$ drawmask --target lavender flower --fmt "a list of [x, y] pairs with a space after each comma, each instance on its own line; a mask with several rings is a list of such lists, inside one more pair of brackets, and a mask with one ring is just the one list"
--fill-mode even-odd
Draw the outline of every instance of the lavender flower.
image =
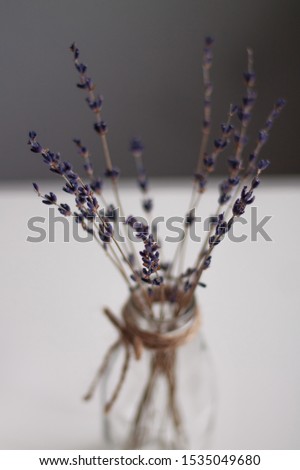
[[95, 123], [94, 126], [95, 131], [100, 135], [105, 135], [107, 132], [107, 125], [104, 121], [100, 121]]
[[94, 192], [99, 195], [101, 194], [103, 185], [102, 180], [99, 178], [95, 178], [91, 183], [91, 187]]
[[42, 201], [42, 202], [47, 205], [52, 205], [56, 204], [57, 200], [57, 196], [52, 192], [50, 192], [48, 196], [47, 193]]
[[228, 159], [228, 163], [230, 171], [236, 172], [238, 173], [241, 167], [241, 163], [240, 160], [239, 160], [234, 157], [232, 157]]
[[[258, 160], [259, 153], [268, 140], [271, 128], [285, 105], [285, 99], [277, 100], [267, 118], [264, 127], [259, 131], [255, 148], [251, 153], [245, 169], [242, 157], [243, 151], [248, 141], [247, 130], [257, 97], [254, 88], [256, 80], [256, 75], [253, 69], [253, 53], [248, 49], [248, 68], [243, 74], [246, 88], [241, 105], [230, 106], [226, 122], [221, 123], [221, 134], [211, 142], [212, 148], [208, 151], [211, 123], [211, 100], [213, 88], [210, 77], [210, 71], [212, 64], [212, 37], [207, 37], [204, 43], [202, 64], [204, 87], [204, 110], [202, 130], [202, 139], [194, 179], [193, 191], [190, 205], [187, 210], [184, 225], [185, 233], [195, 221], [195, 208], [206, 188], [209, 175], [214, 172], [219, 155], [227, 149], [233, 133], [235, 152], [227, 157], [228, 173], [219, 186], [219, 207], [212, 221], [211, 228], [192, 267], [183, 269], [175, 276], [174, 263], [161, 262], [160, 243], [156, 241], [156, 228], [150, 233], [148, 224], [142, 222], [136, 217], [130, 216], [126, 218], [119, 195], [118, 182], [120, 171], [112, 163], [107, 139], [108, 127], [102, 116], [103, 97], [95, 93], [95, 85], [87, 73], [87, 66], [80, 61], [79, 48], [73, 43], [70, 48], [73, 55], [74, 65], [79, 75], [77, 87], [85, 91], [87, 104], [94, 116], [93, 127], [101, 142], [105, 163], [104, 176], [111, 180], [116, 205], [106, 203], [102, 180], [95, 176], [90, 154], [79, 138], [74, 140], [83, 161], [83, 167], [89, 182], [86, 184], [68, 161], [62, 160], [61, 155], [43, 147], [38, 140], [36, 131], [30, 131], [28, 143], [32, 152], [39, 155], [52, 173], [58, 174], [63, 180], [63, 191], [73, 198], [76, 208], [75, 212], [68, 203], [58, 201], [57, 195], [52, 192], [42, 195], [37, 183], [33, 183], [33, 188], [44, 204], [56, 206], [59, 212], [66, 217], [74, 216], [76, 222], [95, 239], [115, 265], [131, 290], [140, 289], [147, 308], [151, 310], [151, 303], [157, 301], [156, 292], [163, 295], [167, 286], [168, 301], [174, 304], [174, 311], [176, 315], [190, 300], [197, 286], [206, 286], [200, 280], [203, 271], [210, 267], [213, 249], [219, 244], [230, 229], [236, 218], [244, 214], [246, 207], [254, 202], [255, 192], [260, 183], [260, 175], [269, 165], [269, 161], [265, 159]], [[140, 138], [135, 137], [131, 140], [129, 149], [134, 158], [137, 170], [137, 180], [142, 196], [142, 207], [146, 213], [152, 213], [154, 203], [149, 195], [149, 184], [143, 161], [144, 146]], [[127, 224], [131, 227], [136, 238], [142, 245], [140, 252], [140, 258], [136, 255], [134, 246], [120, 245], [114, 232], [118, 219], [119, 209]], [[241, 123], [236, 131], [231, 121], [235, 114]], [[228, 206], [227, 211], [220, 213], [220, 207], [232, 200], [233, 204]], [[182, 243], [178, 252], [182, 257], [178, 265], [184, 267]], [[102, 208], [97, 198], [98, 193], [101, 197]], [[160, 274], [160, 270], [164, 270], [164, 278]], [[231, 209], [232, 214], [226, 217]], [[133, 288], [132, 279], [136, 284]], [[131, 244], [129, 236], [127, 241]]]
[[80, 78], [80, 83], [76, 85], [82, 89], [86, 90], [88, 94], [86, 100], [91, 110], [94, 112], [95, 116], [94, 129], [100, 137], [102, 143], [104, 156], [106, 165], [106, 171], [105, 175], [110, 178], [114, 184], [119, 175], [119, 170], [113, 167], [107, 142], [106, 136], [108, 129], [106, 122], [102, 118], [101, 111], [103, 100], [103, 96], [95, 96], [95, 87], [91, 79], [86, 75], [87, 67], [83, 64], [79, 62], [79, 48], [73, 43], [70, 48], [73, 54], [75, 68], [79, 72]]
[[270, 163], [268, 160], [260, 160], [257, 165], [258, 170], [263, 171], [269, 167]]
[[[248, 160], [248, 165], [245, 170], [242, 155], [248, 139], [246, 134], [256, 99], [255, 85], [256, 77], [253, 67], [253, 52], [248, 49], [248, 66], [244, 76], [246, 90], [240, 106], [230, 106], [227, 121], [221, 124], [221, 135], [212, 141], [212, 150], [208, 151], [211, 122], [211, 98], [213, 89], [210, 77], [213, 38], [207, 37], [204, 44], [202, 65], [204, 86], [204, 112], [202, 130], [202, 137], [192, 192], [184, 223], [185, 234], [195, 221], [195, 210], [201, 195], [206, 189], [209, 175], [214, 171], [219, 155], [227, 149], [234, 128], [230, 121], [236, 113], [241, 125], [234, 135], [235, 153], [228, 158], [228, 174], [221, 183], [219, 189], [219, 206], [215, 216], [211, 218], [212, 223], [198, 254], [194, 259], [192, 267], [184, 270], [184, 243], [179, 245], [172, 263], [161, 262], [160, 246], [156, 239], [156, 228], [150, 233], [149, 226], [132, 216], [126, 217], [119, 194], [118, 181], [119, 171], [112, 163], [107, 138], [108, 126], [101, 116], [103, 101], [102, 96], [96, 95], [94, 83], [87, 74], [87, 66], [79, 60], [79, 50], [75, 44], [71, 45], [75, 68], [79, 75], [78, 87], [87, 93], [86, 101], [94, 116], [93, 126], [101, 142], [105, 163], [105, 176], [110, 178], [117, 210], [113, 204], [107, 204], [105, 196], [102, 192], [102, 179], [95, 178], [89, 152], [79, 139], [73, 139], [83, 160], [83, 166], [89, 181], [87, 185], [67, 161], [62, 161], [60, 154], [45, 148], [38, 142], [36, 131], [29, 131], [29, 144], [32, 152], [40, 155], [50, 171], [60, 176], [63, 180], [63, 191], [74, 198], [76, 208], [74, 212], [67, 203], [60, 203], [56, 195], [52, 192], [42, 195], [37, 184], [33, 182], [33, 188], [44, 204], [57, 206], [59, 212], [66, 217], [73, 215], [76, 223], [80, 224], [84, 230], [91, 235], [115, 266], [127, 284], [136, 305], [141, 305], [140, 313], [155, 320], [157, 311], [152, 309], [153, 303], [160, 302], [159, 316], [162, 321], [165, 315], [164, 308], [166, 304], [173, 310], [174, 324], [181, 321], [179, 314], [190, 307], [197, 286], [207, 287], [201, 280], [202, 273], [210, 267], [213, 251], [231, 228], [236, 218], [243, 214], [247, 206], [254, 202], [254, 193], [260, 182], [260, 175], [269, 165], [269, 161], [265, 159], [258, 160], [259, 153], [268, 140], [270, 130], [285, 104], [284, 99], [277, 100], [263, 127], [258, 134], [257, 143]], [[126, 355], [120, 378], [110, 403], [106, 404], [106, 412], [110, 409], [119, 392], [127, 370], [132, 348], [139, 357], [141, 347], [133, 336], [111, 312], [106, 311], [107, 316], [118, 329], [121, 339], [110, 348], [105, 360], [107, 366], [112, 352], [121, 342], [126, 349]], [[138, 184], [143, 196], [142, 207], [146, 213], [150, 213], [154, 205], [148, 193], [148, 180], [142, 158], [144, 147], [141, 139], [135, 138], [130, 142], [130, 150], [136, 162]], [[131, 238], [127, 237], [130, 247], [125, 244], [121, 246], [114, 232], [118, 218], [118, 210], [141, 244], [140, 259], [136, 254]], [[234, 203], [223, 212], [219, 209], [232, 199]], [[158, 334], [165, 334], [164, 323], [159, 323]], [[100, 207], [96, 194], [100, 194], [104, 207]], [[164, 278], [160, 274], [160, 269], [164, 270]], [[170, 386], [172, 377], [167, 376]], [[233, 214], [227, 216], [231, 209]], [[177, 265], [180, 271], [177, 275]], [[100, 371], [106, 370], [102, 366]]]
[[188, 280], [186, 280], [184, 284], [184, 292], [188, 292], [193, 286], [193, 284]]
[[239, 176], [235, 176], [236, 172], [236, 170], [231, 168], [230, 176], [225, 180], [221, 183], [219, 188], [220, 190], [220, 194], [218, 202], [219, 202], [219, 205], [223, 205], [227, 203], [231, 198], [231, 192], [233, 188], [239, 184], [240, 180]]
[[197, 189], [199, 193], [203, 193], [206, 187], [207, 183], [207, 177], [202, 173], [195, 173], [194, 178], [197, 185]]
[[90, 109], [96, 113], [99, 113], [101, 109], [103, 102], [103, 97], [99, 96], [95, 97], [97, 98], [92, 98], [88, 97], [87, 96], [86, 101]]
[[105, 223], [100, 223], [99, 226], [99, 236], [102, 241], [106, 244], [111, 242], [111, 239], [113, 235], [113, 228], [111, 224], [109, 222], [105, 221]]
[[140, 138], [136, 137], [135, 137], [131, 140], [130, 145], [130, 150], [135, 157], [139, 157], [142, 155], [144, 148], [144, 146]]
[[153, 207], [153, 200], [151, 199], [145, 199], [142, 201], [142, 205], [145, 211], [146, 212], [148, 213], [152, 211]]
[[185, 225], [188, 226], [192, 225], [194, 223], [195, 219], [195, 209], [192, 209], [186, 216], [185, 221]]
[[35, 191], [38, 195], [40, 195], [39, 186], [38, 187], [37, 183], [33, 182], [32, 184]]
[[105, 177], [109, 178], [113, 180], [115, 180], [119, 177], [120, 173], [120, 170], [116, 167], [112, 167], [111, 169], [107, 168], [104, 174], [105, 176]]
[[248, 160], [249, 162], [247, 170], [245, 174], [246, 178], [247, 177], [252, 174], [255, 174], [256, 170], [255, 164], [260, 153], [263, 147], [266, 143], [269, 137], [269, 133], [273, 126], [275, 120], [280, 114], [286, 103], [285, 99], [279, 98], [275, 103], [272, 110], [269, 114], [266, 121], [264, 128], [259, 131], [258, 136], [257, 143], [253, 153], [251, 153]]
[[[134, 158], [136, 166], [137, 174], [137, 182], [140, 189], [143, 194], [148, 195], [148, 180], [142, 157], [144, 149], [144, 146], [141, 139], [137, 137], [135, 137], [131, 140], [129, 148]], [[142, 207], [146, 213], [150, 213], [153, 208], [153, 200], [147, 197], [142, 200]]]
[[[163, 278], [157, 274], [160, 268], [158, 245], [155, 241], [153, 235], [149, 233], [149, 227], [146, 225], [140, 222], [133, 216], [129, 216], [126, 223], [133, 228], [136, 237], [141, 240], [144, 244], [144, 249], [139, 252], [142, 259], [142, 264], [143, 266], [141, 280], [147, 283], [151, 283], [157, 286], [163, 282]], [[151, 276], [156, 273], [156, 277]]]
[[214, 148], [213, 152], [209, 156], [205, 151], [203, 155], [201, 172], [199, 172], [194, 175], [194, 179], [197, 187], [197, 189], [200, 194], [204, 192], [206, 188], [208, 175], [214, 171], [216, 162], [218, 157], [225, 149], [230, 142], [229, 137], [235, 127], [229, 122], [234, 114], [232, 105], [230, 106], [227, 123], [221, 123], [222, 136], [214, 140]]
[[247, 71], [249, 72], [244, 72], [244, 78], [247, 85], [251, 87], [254, 86], [256, 78], [256, 76], [254, 72], [251, 72]]
[[205, 258], [202, 269], [206, 270], [207, 269], [208, 269], [211, 263], [211, 256], [209, 256]]
[[[102, 189], [103, 183], [101, 179], [102, 178], [95, 178], [93, 167], [93, 166], [90, 159], [90, 153], [87, 148], [82, 143], [80, 139], [76, 138], [73, 141], [77, 147], [79, 151], [80, 156], [82, 157], [84, 161], [84, 165], [83, 165], [85, 172], [88, 177], [90, 181], [91, 187], [94, 192], [99, 195], [102, 193]], [[69, 192], [68, 189], [65, 189], [66, 192]]]
[[58, 209], [58, 210], [62, 215], [66, 216], [70, 216], [72, 213], [69, 205], [64, 203], [62, 203]]
[[238, 217], [244, 214], [247, 205], [251, 204], [254, 202], [255, 196], [254, 197], [252, 188], [248, 190], [246, 185], [244, 186], [242, 190], [241, 195], [235, 202], [232, 211], [233, 215]]
[[228, 225], [224, 218], [224, 213], [220, 214], [219, 214], [217, 223], [215, 229], [215, 234], [209, 238], [209, 245], [212, 246], [219, 244], [224, 237], [225, 233], [229, 230]]

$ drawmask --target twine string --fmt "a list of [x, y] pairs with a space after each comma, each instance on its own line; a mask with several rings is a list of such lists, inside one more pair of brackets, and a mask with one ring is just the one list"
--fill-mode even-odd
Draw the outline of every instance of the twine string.
[[102, 376], [109, 366], [112, 355], [119, 347], [124, 346], [125, 350], [125, 355], [119, 378], [110, 398], [105, 405], [104, 412], [109, 413], [119, 396], [128, 373], [131, 355], [133, 355], [139, 361], [145, 349], [153, 351], [153, 355], [148, 379], [140, 400], [133, 423], [134, 427], [132, 436], [135, 444], [137, 439], [141, 439], [143, 432], [141, 428], [141, 424], [152, 397], [156, 380], [160, 374], [166, 378], [168, 386], [169, 407], [176, 431], [180, 433], [181, 425], [181, 419], [178, 407], [176, 401], [176, 385], [175, 362], [177, 348], [189, 342], [195, 335], [198, 331], [200, 326], [200, 313], [197, 305], [192, 308], [189, 318], [184, 317], [185, 322], [182, 329], [179, 325], [180, 317], [177, 317], [169, 322], [170, 329], [167, 333], [163, 333], [155, 331], [152, 332], [142, 329], [139, 323], [139, 318], [136, 314], [130, 300], [125, 305], [122, 312], [123, 322], [108, 308], [104, 308], [104, 313], [119, 333], [119, 338], [110, 346], [96, 375], [84, 398], [86, 401], [91, 399]]

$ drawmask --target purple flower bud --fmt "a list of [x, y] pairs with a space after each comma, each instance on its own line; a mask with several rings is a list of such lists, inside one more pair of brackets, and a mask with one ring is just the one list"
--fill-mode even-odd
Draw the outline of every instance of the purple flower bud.
[[217, 149], [221, 149], [225, 148], [228, 142], [226, 140], [219, 138], [220, 139], [215, 139], [214, 141], [214, 145], [216, 148]]
[[221, 239], [220, 239], [214, 235], [210, 237], [209, 240], [209, 244], [210, 246], [214, 245], [214, 246], [218, 245], [221, 241]]
[[161, 276], [159, 276], [157, 277], [152, 280], [152, 284], [156, 286], [160, 286], [161, 285], [163, 281], [163, 277]]
[[115, 167], [110, 170], [111, 169], [106, 169], [105, 173], [105, 177], [114, 179], [118, 177], [120, 174], [120, 170], [117, 168]]
[[269, 135], [267, 131], [265, 130], [260, 130], [258, 134], [258, 138], [259, 142], [264, 143], [266, 143], [268, 139]]
[[59, 169], [61, 173], [61, 174], [65, 175], [68, 174], [72, 174], [72, 166], [70, 162], [69, 162], [66, 161], [59, 164]]
[[148, 188], [148, 180], [144, 175], [140, 175], [137, 180], [138, 184], [140, 188], [143, 192], [146, 192]]
[[211, 261], [211, 256], [208, 256], [205, 260], [203, 264], [203, 270], [208, 269], [209, 265], [210, 267]]
[[200, 173], [196, 173], [194, 176], [196, 183], [197, 181], [198, 186], [198, 190], [199, 192], [203, 192], [205, 189], [207, 183], [207, 179], [204, 175]]
[[87, 175], [92, 176], [93, 174], [93, 167], [91, 163], [89, 161], [87, 164], [86, 162], [83, 166], [84, 170], [86, 171]]
[[237, 105], [233, 105], [230, 110], [230, 113], [232, 116], [238, 112], [239, 108], [239, 106]]
[[81, 82], [77, 84], [77, 87], [81, 89], [89, 89], [87, 90], [92, 91], [94, 89], [94, 85], [90, 77], [85, 77], [84, 81], [81, 81]]
[[74, 219], [77, 224], [78, 222], [78, 224], [83, 222], [84, 218], [82, 214], [78, 214], [77, 212], [74, 212], [74, 217], [75, 215]]
[[127, 224], [132, 227], [133, 227], [133, 226], [137, 221], [137, 219], [136, 218], [132, 216], [128, 216], [128, 217], [125, 222], [125, 224]]
[[257, 164], [257, 169], [261, 171], [263, 171], [269, 167], [270, 163], [270, 161], [266, 160], [260, 160]]
[[248, 86], [253, 86], [255, 84], [255, 80], [256, 76], [254, 72], [246, 72], [242, 75], [244, 75], [244, 78]]
[[195, 211], [193, 208], [191, 211], [190, 210], [186, 216], [185, 220], [185, 224], [186, 226], [191, 225], [194, 223], [195, 219]]
[[208, 286], [206, 284], [202, 282], [198, 282], [198, 285], [201, 287], [205, 288]]
[[42, 147], [38, 142], [34, 141], [30, 142], [28, 142], [30, 145], [31, 146], [30, 149], [33, 153], [41, 153], [43, 149], [42, 148]]
[[140, 138], [135, 137], [131, 140], [130, 144], [130, 148], [129, 146], [130, 151], [134, 154], [140, 154], [143, 152], [144, 148], [144, 146]]
[[217, 218], [217, 222], [220, 223], [224, 221], [225, 212], [221, 212], [223, 213], [218, 214]]
[[66, 173], [67, 178], [70, 180], [71, 180], [72, 183], [76, 182], [79, 178], [78, 174], [77, 174], [71, 170]]
[[228, 180], [223, 181], [220, 185], [220, 192], [222, 193], [226, 193], [231, 190], [230, 186], [230, 182], [229, 184]]
[[234, 126], [230, 124], [222, 123], [221, 125], [221, 129], [224, 134], [229, 135], [230, 133], [234, 128]]
[[37, 134], [35, 131], [29, 131], [29, 139], [34, 140], [36, 138]]
[[105, 243], [110, 243], [111, 239], [111, 235], [107, 232], [102, 229], [99, 229], [99, 236], [102, 242]]
[[240, 110], [238, 113], [238, 117], [240, 121], [244, 124], [246, 124], [251, 118], [251, 113], [243, 111], [244, 110]]
[[211, 123], [209, 123], [211, 122], [207, 120], [203, 120], [203, 129], [205, 129], [209, 128]]
[[190, 280], [186, 280], [184, 284], [184, 291], [187, 292], [192, 288], [192, 284], [188, 281]]
[[286, 100], [282, 98], [280, 98], [276, 101], [275, 106], [276, 109], [281, 111], [281, 110], [286, 104]]
[[65, 193], [74, 194], [76, 192], [77, 188], [77, 186], [78, 186], [76, 182], [75, 183], [71, 183], [67, 182], [63, 188], [63, 191], [67, 192]]
[[220, 205], [224, 205], [225, 204], [231, 199], [231, 195], [229, 194], [223, 193], [225, 194], [221, 194], [218, 200], [218, 202]]
[[253, 203], [255, 199], [255, 198], [254, 194], [253, 196], [248, 198], [246, 204], [249, 205]]
[[247, 96], [243, 97], [243, 103], [245, 107], [247, 107], [251, 106], [255, 103], [256, 99], [256, 93], [254, 92], [250, 93]]
[[85, 82], [81, 82], [83, 83], [77, 83], [76, 86], [80, 89], [86, 89], [87, 87], [87, 83]]
[[79, 49], [77, 48], [75, 43], [72, 43], [70, 47], [70, 50], [73, 52], [74, 56], [75, 61], [79, 56]]
[[153, 207], [153, 203], [152, 199], [145, 199], [142, 203], [142, 205], [145, 211], [147, 212], [151, 212], [151, 211]]
[[234, 141], [238, 144], [246, 145], [248, 142], [248, 137], [246, 136], [241, 137], [238, 133], [235, 133], [234, 136]]
[[70, 216], [72, 214], [71, 211], [71, 210], [68, 204], [62, 203], [64, 204], [60, 204], [60, 207], [58, 209], [61, 214], [65, 216]]
[[219, 223], [216, 228], [216, 235], [219, 236], [224, 235], [227, 231], [227, 223], [228, 222], [224, 221], [220, 223]]
[[254, 189], [259, 186], [260, 182], [261, 181], [257, 178], [259, 177], [254, 177], [251, 183], [252, 190], [253, 189]]
[[100, 111], [101, 108], [103, 103], [103, 98], [99, 96], [94, 100], [92, 100], [88, 97], [87, 96], [86, 100], [90, 109], [96, 112]]
[[95, 180], [91, 183], [91, 187], [93, 191], [97, 194], [101, 194], [101, 192], [103, 184], [102, 180], [99, 178]]
[[38, 183], [33, 182], [32, 184], [34, 189], [37, 193], [38, 194], [40, 194], [38, 185], [36, 184]]
[[85, 64], [81, 63], [75, 63], [75, 66], [77, 70], [80, 74], [84, 74], [87, 69], [87, 66]]
[[114, 232], [113, 227], [111, 223], [106, 222], [105, 225], [105, 229], [107, 234], [111, 236], [113, 233]]
[[101, 135], [103, 135], [107, 133], [107, 125], [104, 121], [100, 121], [95, 123], [94, 126], [95, 131]]
[[204, 105], [210, 105], [211, 101], [210, 101], [210, 97], [212, 94], [213, 90], [213, 86], [211, 82], [210, 82], [206, 84], [205, 93], [206, 96], [209, 97], [208, 101], [204, 100]]
[[203, 163], [205, 167], [209, 170], [212, 170], [214, 166], [215, 162], [214, 158], [211, 156], [206, 155], [203, 159]]
[[232, 211], [234, 216], [241, 216], [245, 211], [245, 204], [238, 198], [235, 202]]
[[248, 192], [247, 190], [247, 186], [244, 186], [244, 187], [241, 193], [241, 200], [244, 205], [252, 204], [255, 198], [253, 195], [252, 189], [251, 188]]
[[89, 91], [92, 91], [94, 89], [94, 85], [91, 78], [89, 77], [87, 77], [86, 80], [86, 85]]
[[228, 161], [228, 163], [231, 169], [235, 170], [239, 169], [240, 165], [240, 161], [235, 158], [229, 158]]
[[246, 198], [249, 197], [249, 192], [247, 190], [247, 186], [245, 185], [242, 190], [241, 194], [241, 198], [245, 203]]
[[110, 204], [107, 208], [105, 214], [106, 217], [110, 220], [114, 222], [116, 221], [118, 217], [117, 218], [118, 212], [116, 208], [115, 208], [113, 204]]
[[206, 36], [205, 39], [205, 46], [208, 47], [212, 46], [212, 45], [214, 42], [214, 38], [210, 36]]
[[44, 200], [42, 202], [47, 205], [51, 205], [56, 203], [57, 201], [57, 196], [52, 192], [50, 192], [49, 195], [47, 193], [44, 197]]

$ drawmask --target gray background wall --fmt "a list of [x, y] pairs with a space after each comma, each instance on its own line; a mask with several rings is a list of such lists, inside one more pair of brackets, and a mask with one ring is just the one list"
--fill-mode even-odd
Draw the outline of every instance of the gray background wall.
[[249, 45], [255, 50], [255, 67], [258, 78], [257, 86], [259, 97], [249, 135], [254, 138], [276, 98], [283, 95], [289, 101], [262, 156], [272, 159], [272, 173], [295, 173], [300, 171], [300, 159], [297, 140], [299, 129], [299, 49], [297, 31], [299, 24], [299, 2], [291, 0], [64, 0], [57, 1], [43, 0], [2, 0], [0, 4], [1, 104], [1, 179], [39, 179], [50, 176], [37, 156], [29, 152], [26, 143], [28, 129], [36, 129], [44, 145], [61, 151], [65, 158], [81, 164], [71, 140], [77, 135], [86, 142], [93, 154], [97, 169], [101, 172], [103, 168], [97, 136], [92, 128], [93, 117], [84, 101], [84, 93], [75, 87], [77, 75], [73, 67], [68, 45], [75, 40], [81, 49], [81, 55], [105, 100], [103, 114], [110, 127], [109, 139], [114, 159], [125, 175], [134, 174], [133, 162], [127, 150], [130, 136], [141, 135], [146, 145], [145, 161], [150, 174], [163, 176], [188, 175], [193, 172], [199, 146], [202, 105], [201, 54], [204, 34], [215, 36], [213, 77], [214, 87], [213, 106], [214, 136], [225, 116], [230, 102], [239, 102], [244, 90], [241, 76], [246, 64], [246, 49]]

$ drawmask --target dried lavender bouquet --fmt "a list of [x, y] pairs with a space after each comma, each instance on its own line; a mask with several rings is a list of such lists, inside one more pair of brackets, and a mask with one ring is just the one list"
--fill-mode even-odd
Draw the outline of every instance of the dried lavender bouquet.
[[[253, 66], [253, 52], [248, 50], [248, 66], [244, 74], [245, 92], [241, 105], [230, 105], [225, 122], [221, 124], [220, 136], [213, 140], [212, 150], [208, 151], [211, 129], [211, 107], [212, 85], [210, 75], [213, 39], [206, 37], [203, 54], [204, 110], [201, 145], [191, 190], [191, 196], [183, 226], [184, 236], [176, 248], [173, 258], [168, 262], [161, 262], [162, 243], [158, 241], [157, 227], [151, 226], [153, 202], [149, 194], [149, 185], [143, 162], [143, 145], [140, 139], [134, 138], [129, 146], [137, 167], [137, 181], [142, 194], [143, 219], [132, 215], [123, 207], [119, 189], [119, 171], [113, 164], [107, 139], [108, 127], [102, 116], [102, 97], [95, 93], [95, 85], [87, 73], [87, 67], [79, 60], [79, 50], [75, 44], [70, 45], [75, 67], [79, 75], [78, 88], [86, 93], [86, 102], [94, 114], [94, 129], [99, 136], [106, 168], [104, 178], [110, 182], [115, 200], [113, 204], [106, 200], [103, 188], [103, 180], [95, 175], [88, 150], [79, 138], [73, 140], [84, 163], [84, 178], [75, 172], [69, 162], [62, 160], [60, 154], [53, 152], [39, 143], [36, 132], [29, 132], [29, 143], [31, 151], [41, 156], [51, 172], [56, 174], [63, 179], [63, 191], [75, 199], [74, 210], [68, 203], [60, 201], [53, 192], [42, 193], [37, 184], [33, 182], [34, 189], [44, 204], [55, 206], [64, 217], [73, 217], [83, 230], [89, 233], [114, 266], [129, 288], [129, 299], [125, 304], [120, 317], [105, 307], [104, 312], [118, 332], [118, 338], [108, 350], [85, 399], [91, 398], [99, 381], [112, 366], [114, 353], [123, 348], [125, 356], [121, 371], [113, 389], [105, 404], [105, 413], [110, 411], [121, 394], [132, 357], [139, 361], [145, 354], [149, 354], [146, 379], [135, 392], [137, 401], [130, 413], [130, 431], [121, 445], [133, 448], [142, 448], [149, 434], [149, 420], [153, 419], [153, 401], [159, 379], [163, 379], [166, 387], [165, 405], [169, 419], [169, 431], [172, 436], [166, 445], [158, 442], [157, 446], [187, 446], [181, 438], [185, 434], [178, 389], [177, 355], [180, 348], [190, 342], [199, 329], [199, 311], [194, 293], [199, 286], [205, 286], [202, 281], [203, 273], [210, 267], [213, 251], [237, 219], [244, 213], [247, 206], [253, 203], [255, 190], [260, 183], [260, 175], [269, 165], [269, 160], [259, 159], [260, 152], [268, 139], [270, 130], [285, 104], [285, 100], [277, 99], [260, 132], [252, 152], [245, 160], [243, 155], [247, 141], [247, 131], [256, 99], [255, 83], [256, 78]], [[194, 258], [194, 264], [186, 268], [185, 255], [189, 232], [195, 221], [195, 214], [207, 186], [208, 177], [214, 172], [218, 158], [229, 146], [230, 140], [234, 142], [228, 158], [228, 175], [220, 184], [217, 205], [210, 223], [210, 229]], [[125, 241], [120, 242], [115, 235], [116, 224], [122, 230]], [[233, 120], [239, 122], [234, 129]]]

